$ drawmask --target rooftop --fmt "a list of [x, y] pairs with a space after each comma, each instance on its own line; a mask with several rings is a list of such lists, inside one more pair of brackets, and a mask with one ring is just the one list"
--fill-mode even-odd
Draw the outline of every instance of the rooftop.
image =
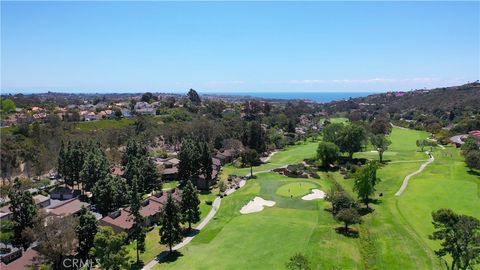
[[62, 216], [74, 214], [78, 213], [81, 209], [83, 207], [88, 207], [89, 205], [88, 203], [82, 202], [78, 199], [71, 199], [69, 200], [68, 200], [64, 203], [54, 207], [48, 209], [48, 212], [54, 215]]

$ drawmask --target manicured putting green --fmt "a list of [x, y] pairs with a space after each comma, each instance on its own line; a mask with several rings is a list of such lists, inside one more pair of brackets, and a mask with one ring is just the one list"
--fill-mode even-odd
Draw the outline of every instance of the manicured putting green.
[[277, 189], [276, 194], [279, 195], [287, 197], [294, 196], [294, 197], [306, 195], [306, 194], [310, 193], [310, 190], [317, 187], [315, 184], [307, 182], [294, 182], [296, 183], [292, 183], [286, 184]]

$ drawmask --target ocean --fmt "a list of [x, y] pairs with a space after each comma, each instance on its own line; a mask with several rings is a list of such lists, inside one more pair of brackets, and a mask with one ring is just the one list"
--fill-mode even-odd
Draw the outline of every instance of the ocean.
[[348, 100], [349, 98], [362, 97], [380, 92], [212, 92], [210, 93], [203, 93], [201, 94], [224, 95], [230, 95], [249, 96], [262, 98], [275, 99], [306, 99], [322, 103], [333, 101], [342, 100]]

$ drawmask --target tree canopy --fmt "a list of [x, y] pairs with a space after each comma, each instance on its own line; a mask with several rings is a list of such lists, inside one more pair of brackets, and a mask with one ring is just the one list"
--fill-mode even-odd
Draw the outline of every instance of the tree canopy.
[[298, 253], [294, 255], [293, 255], [285, 265], [287, 269], [292, 270], [310, 270], [311, 268], [310, 263], [308, 259], [304, 254]]
[[172, 247], [176, 244], [181, 242], [182, 238], [181, 218], [179, 209], [171, 194], [169, 192], [168, 196], [167, 201], [164, 207], [162, 216], [161, 221], [161, 226], [159, 230], [160, 238], [160, 243], [163, 244], [168, 245], [170, 252], [172, 252]]
[[146, 229], [144, 225], [144, 217], [141, 215], [140, 210], [142, 206], [142, 197], [139, 192], [138, 183], [136, 176], [134, 176], [131, 187], [130, 198], [130, 211], [131, 209], [130, 215], [133, 220], [133, 224], [130, 235], [131, 239], [136, 240], [136, 255], [137, 265], [140, 261], [139, 256], [139, 252], [144, 252], [146, 247], [145, 248]]
[[430, 238], [434, 240], [441, 240], [441, 248], [435, 251], [435, 254], [440, 257], [444, 257], [450, 255], [452, 259], [450, 269], [474, 269], [474, 266], [480, 262], [480, 220], [471, 216], [457, 214], [450, 209], [440, 209], [432, 213], [433, 225], [435, 229]]
[[189, 101], [196, 105], [200, 105], [201, 101], [199, 94], [193, 89], [190, 89], [187, 94]]
[[109, 175], [103, 179], [100, 179], [94, 186], [92, 190], [94, 195], [93, 200], [97, 209], [99, 213], [105, 216], [109, 213], [114, 211], [128, 202], [129, 190], [127, 183], [121, 178]]
[[94, 244], [94, 239], [96, 234], [98, 230], [98, 222], [93, 214], [87, 209], [83, 207], [78, 216], [78, 223], [75, 229], [78, 241], [78, 247], [77, 249], [81, 258], [86, 260], [89, 256], [89, 253]]
[[128, 252], [124, 245], [127, 235], [124, 233], [115, 234], [112, 228], [107, 226], [102, 226], [99, 230], [94, 239], [94, 246], [90, 252], [91, 256], [97, 259], [102, 268], [106, 270], [121, 270], [129, 268], [129, 259]]
[[24, 249], [28, 248], [31, 239], [28, 239], [23, 233], [26, 229], [34, 227], [34, 222], [38, 211], [37, 206], [31, 195], [29, 191], [19, 191], [15, 190], [9, 194], [10, 202], [10, 206], [9, 208], [12, 213], [12, 217], [13, 225], [14, 236], [13, 243], [17, 245], [23, 245]]
[[368, 162], [367, 164], [356, 171], [354, 178], [354, 184], [353, 189], [357, 194], [360, 199], [366, 204], [367, 208], [369, 207], [370, 196], [374, 194], [375, 190], [375, 185], [381, 180], [377, 176], [377, 171], [378, 165], [374, 162]]
[[324, 167], [328, 167], [328, 165], [332, 164], [338, 160], [340, 153], [338, 146], [331, 142], [320, 142], [317, 149], [317, 157], [320, 161], [321, 159], [322, 164]]
[[383, 160], [383, 154], [387, 149], [388, 151], [388, 147], [391, 143], [391, 141], [387, 138], [386, 138], [384, 134], [379, 134], [371, 136], [370, 141], [373, 146], [375, 146], [376, 150], [378, 151], [379, 157], [379, 161], [382, 162]]
[[14, 101], [10, 99], [1, 99], [0, 104], [0, 110], [5, 113], [10, 113], [15, 111], [16, 107], [16, 105]]
[[197, 189], [195, 188], [191, 181], [187, 181], [187, 183], [183, 190], [182, 194], [182, 198], [180, 208], [182, 214], [182, 218], [183, 222], [187, 222], [189, 230], [191, 229], [191, 224], [200, 221], [200, 207], [199, 209], [200, 202]]

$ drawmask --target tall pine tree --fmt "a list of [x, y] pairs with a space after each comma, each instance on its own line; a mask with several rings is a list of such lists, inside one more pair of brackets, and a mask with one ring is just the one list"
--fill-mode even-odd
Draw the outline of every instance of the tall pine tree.
[[140, 214], [140, 210], [142, 205], [142, 198], [139, 192], [137, 176], [134, 176], [131, 187], [131, 197], [130, 201], [131, 205], [130, 208], [131, 212], [129, 217], [133, 219], [133, 226], [131, 231], [131, 235], [132, 239], [136, 240], [136, 253], [137, 265], [140, 261], [139, 256], [139, 252], [145, 252], [145, 246], [146, 230], [144, 222], [144, 217]]
[[66, 165], [67, 159], [65, 146], [63, 141], [62, 140], [61, 144], [57, 160], [57, 173], [62, 177], [64, 177], [64, 175], [66, 172]]
[[27, 249], [30, 243], [29, 239], [26, 238], [23, 233], [25, 229], [34, 227], [34, 220], [36, 216], [38, 211], [37, 206], [34, 201], [30, 192], [26, 191], [14, 191], [9, 194], [10, 201], [10, 205], [9, 209], [12, 213], [13, 228], [14, 234], [14, 239], [13, 243], [16, 245], [22, 245], [25, 250]]
[[89, 259], [89, 253], [94, 243], [94, 239], [96, 234], [98, 230], [98, 222], [93, 214], [86, 208], [82, 207], [81, 211], [78, 217], [78, 224], [75, 229], [78, 241], [78, 247], [77, 249], [80, 256], [83, 260]]
[[124, 179], [110, 175], [109, 175], [103, 179], [99, 180], [94, 186], [92, 190], [94, 196], [93, 198], [96, 208], [101, 215], [106, 216], [107, 214], [116, 210], [128, 202], [129, 197], [128, 190], [128, 186]]
[[200, 157], [200, 173], [205, 176], [205, 178], [207, 182], [207, 186], [209, 186], [209, 182], [211, 181], [213, 169], [212, 155], [208, 146], [208, 143], [204, 142], [199, 143]]
[[86, 154], [84, 162], [80, 174], [82, 185], [82, 191], [91, 191], [96, 182], [100, 180], [105, 178], [110, 173], [109, 168], [109, 163], [105, 155], [101, 149], [97, 147], [90, 149]]
[[160, 243], [169, 246], [170, 254], [172, 251], [172, 246], [176, 244], [181, 242], [182, 238], [182, 234], [181, 221], [179, 210], [177, 204], [172, 197], [171, 193], [169, 193], [166, 204], [165, 204], [162, 215], [161, 226], [159, 230], [160, 238]]
[[179, 173], [178, 171], [180, 181], [185, 184], [190, 180], [194, 178], [198, 177], [200, 154], [197, 143], [190, 139], [187, 139], [182, 142], [182, 145], [178, 156], [180, 160], [179, 165]]
[[200, 203], [197, 190], [193, 185], [191, 181], [187, 181], [187, 184], [183, 190], [182, 196], [181, 207], [182, 218], [183, 222], [187, 222], [189, 230], [191, 230], [191, 224], [200, 221], [200, 211], [199, 207]]
[[122, 165], [125, 167], [124, 176], [128, 183], [131, 187], [133, 178], [136, 177], [139, 182], [138, 185], [139, 191], [143, 193], [148, 193], [155, 189], [161, 190], [161, 181], [155, 164], [148, 155], [148, 151], [144, 145], [137, 141], [132, 139], [133, 140], [128, 141], [126, 149], [122, 157]]

